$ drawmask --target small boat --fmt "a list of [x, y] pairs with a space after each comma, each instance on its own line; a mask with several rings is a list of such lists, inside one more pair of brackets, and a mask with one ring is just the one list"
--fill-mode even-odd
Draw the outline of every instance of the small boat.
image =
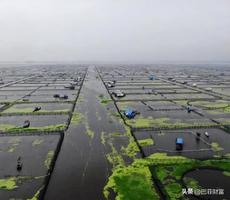
[[19, 172], [22, 168], [22, 163], [19, 161], [17, 164], [17, 169]]
[[22, 165], [21, 158], [20, 155], [17, 160], [17, 169], [19, 172], [22, 168]]
[[176, 139], [176, 150], [183, 150], [184, 140], [185, 139], [179, 137], [177, 138]]
[[70, 84], [66, 86], [63, 87], [71, 90], [74, 90], [75, 88], [74, 84], [70, 83], [72, 84]]
[[124, 115], [129, 119], [130, 119], [134, 118], [137, 113], [136, 111], [131, 108], [127, 108], [124, 112]]
[[53, 97], [55, 98], [59, 98], [61, 96], [58, 94], [54, 94]]
[[62, 94], [58, 97], [61, 99], [68, 99], [68, 95]]
[[207, 137], [209, 137], [209, 133], [207, 131], [203, 134]]
[[24, 120], [23, 128], [28, 128], [30, 126], [30, 122], [31, 121], [27, 120], [25, 122]]
[[34, 108], [33, 112], [35, 112], [41, 110], [41, 108], [42, 107], [38, 106]]
[[196, 140], [199, 141], [200, 139], [201, 133], [200, 132], [196, 132]]

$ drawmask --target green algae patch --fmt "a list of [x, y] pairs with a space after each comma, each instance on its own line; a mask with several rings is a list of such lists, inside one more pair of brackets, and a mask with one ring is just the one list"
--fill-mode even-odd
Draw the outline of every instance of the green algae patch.
[[137, 105], [137, 103], [135, 102], [125, 101], [121, 101], [123, 102], [118, 102], [117, 104], [120, 109], [121, 107], [121, 110], [124, 110], [130, 107], [136, 107]]
[[226, 171], [225, 171], [222, 173], [226, 176], [229, 176], [230, 178], [230, 172]]
[[109, 195], [109, 189], [112, 189], [117, 193], [116, 200], [144, 200], [142, 199], [149, 200], [158, 200], [159, 198], [155, 190], [154, 189], [153, 184], [151, 178], [151, 173], [148, 168], [149, 167], [138, 168], [132, 167], [134, 166], [128, 166], [130, 167], [116, 169], [113, 173], [104, 189], [104, 194], [107, 199], [108, 199]]
[[[138, 118], [127, 120], [125, 121], [130, 125], [136, 127], [151, 127], [151, 122], [152, 124], [153, 120], [151, 117], [147, 118], [140, 117]], [[158, 122], [160, 122], [159, 119]], [[163, 118], [162, 121], [163, 123]]]
[[43, 188], [44, 187], [41, 188], [36, 192], [32, 198], [26, 199], [29, 200], [38, 200], [39, 198], [40, 193]]
[[111, 148], [112, 151], [106, 155], [107, 160], [113, 165], [113, 169], [121, 167], [124, 167], [125, 165], [125, 163], [122, 157], [112, 143], [110, 142], [109, 144]]
[[71, 124], [78, 125], [81, 121], [83, 117], [81, 113], [77, 112], [74, 112], [73, 115], [72, 113]]
[[12, 190], [18, 187], [17, 184], [17, 178], [15, 177], [9, 177], [11, 178], [1, 179], [0, 180], [0, 189], [8, 190]]
[[44, 162], [45, 167], [48, 169], [50, 168], [51, 162], [53, 158], [54, 154], [54, 150], [50, 150], [50, 152], [49, 150], [46, 156], [46, 158]]
[[9, 177], [4, 179], [0, 179], [0, 190], [13, 190], [19, 187], [17, 186], [22, 183], [24, 182], [22, 181], [28, 181], [33, 179], [33, 177], [28, 177], [19, 176], [15, 177]]
[[192, 102], [192, 105], [199, 106], [203, 107], [207, 109], [218, 109], [223, 108], [223, 109], [229, 106], [230, 102], [228, 101], [220, 100], [218, 100], [214, 102], [210, 101], [196, 101]]
[[226, 113], [230, 113], [230, 105], [229, 105], [222, 110]]
[[105, 145], [106, 141], [106, 139], [105, 132], [103, 130], [101, 133], [101, 144]]
[[[178, 157], [172, 156], [168, 156], [164, 154], [161, 154], [155, 155], [154, 154], [150, 157], [159, 157], [161, 161], [159, 162], [155, 162], [151, 161], [152, 164], [150, 165], [152, 170], [151, 170], [153, 174], [156, 174], [156, 176], [160, 181], [163, 185], [163, 191], [168, 198], [171, 199], [179, 199], [182, 197], [181, 194], [181, 186], [182, 188], [181, 182], [182, 178], [186, 172], [197, 169], [198, 168], [212, 168], [222, 170], [229, 172], [230, 172], [230, 160], [224, 159], [220, 160], [220, 159], [207, 160], [203, 161], [186, 158], [182, 159]], [[196, 180], [190, 178], [184, 177], [184, 181], [187, 186], [187, 187], [196, 188], [201, 188]], [[162, 156], [165, 159], [161, 160]]]
[[129, 138], [129, 143], [127, 147], [122, 147], [121, 150], [123, 154], [129, 156], [129, 157], [134, 159], [137, 153], [138, 151], [139, 153], [139, 149], [135, 141], [133, 140], [135, 139]]
[[147, 165], [151, 165], [155, 164], [153, 165], [162, 164], [169, 164], [186, 163], [190, 163], [193, 161], [190, 159], [185, 158], [187, 157], [179, 156], [168, 156], [167, 153], [155, 153], [151, 155], [142, 160], [138, 159], [134, 162], [139, 163], [145, 163]]
[[111, 102], [111, 99], [102, 99], [101, 102], [103, 104], [107, 104]]
[[[137, 199], [160, 199], [154, 188], [152, 180], [152, 175], [149, 169], [150, 166], [166, 165], [170, 165], [177, 166], [177, 164], [185, 164], [189, 166], [195, 161], [181, 156], [169, 156], [165, 153], [155, 153], [148, 157], [143, 159], [135, 159], [133, 163], [127, 167], [120, 167], [115, 169], [107, 184], [104, 189], [104, 195], [109, 198], [109, 189], [113, 189], [117, 194], [116, 200]], [[182, 193], [177, 193], [181, 187], [178, 183], [170, 183], [170, 186], [168, 183], [166, 191], [173, 197], [178, 197]], [[169, 176], [170, 172], [166, 170], [164, 171], [159, 170], [161, 173], [161, 180]], [[173, 185], [175, 187], [173, 190]]]
[[11, 138], [8, 142], [8, 144], [11, 146], [8, 147], [7, 152], [11, 153], [15, 152], [15, 151], [21, 142], [21, 138], [17, 137], [13, 138]]
[[182, 193], [182, 186], [178, 183], [169, 183], [171, 184], [167, 184], [165, 187], [165, 189], [170, 198], [171, 199], [176, 199], [174, 200], [179, 199], [183, 196]]
[[86, 128], [86, 132], [88, 136], [92, 139], [93, 138], [95, 133], [87, 126]]
[[85, 123], [86, 133], [91, 139], [93, 138], [95, 134], [91, 129], [89, 126], [88, 121]]
[[9, 124], [1, 124], [0, 127], [0, 131], [10, 133], [18, 133], [25, 132], [23, 133], [32, 132], [39, 132], [56, 131], [60, 131], [65, 129], [66, 128], [66, 124], [62, 124], [52, 125], [37, 127], [31, 127], [33, 126], [26, 128], [20, 127]]
[[191, 128], [206, 127], [210, 127], [214, 125], [217, 125], [210, 122], [208, 121], [200, 122], [196, 120], [194, 121], [191, 120], [186, 122], [183, 122], [179, 119], [171, 119], [166, 117], [158, 118], [151, 118], [153, 117], [144, 118], [141, 116], [133, 119], [126, 119], [127, 124], [133, 127], [134, 128], [155, 128], [159, 129], [161, 128], [168, 129], [172, 129]]
[[175, 103], [183, 106], [187, 106], [188, 104], [188, 100], [177, 100], [179, 101], [174, 101]]
[[113, 99], [107, 98], [102, 94], [101, 94], [98, 96], [100, 100], [101, 105], [102, 104], [110, 104], [108, 103], [112, 102], [112, 100]]
[[21, 115], [26, 114], [34, 115], [41, 114], [67, 114], [71, 111], [67, 109], [59, 110], [46, 110], [42, 109], [38, 111], [34, 112], [33, 113], [34, 109], [35, 108], [18, 108], [13, 107], [9, 108], [3, 111], [2, 113], [7, 115], [8, 114], [23, 114]]
[[218, 152], [216, 151], [221, 151], [224, 149], [221, 147], [220, 146], [218, 143], [213, 142], [212, 144], [211, 142], [211, 147], [213, 151]]
[[141, 117], [133, 119], [129, 120], [126, 120], [128, 124], [137, 128], [146, 127], [170, 127], [170, 123], [171, 123], [169, 118], [157, 118], [153, 119], [152, 117], [145, 118]]
[[17, 108], [11, 107], [7, 109], [2, 112], [3, 113], [22, 113], [23, 114], [28, 113], [32, 113], [34, 109], [32, 108], [23, 108], [21, 109]]
[[151, 200], [160, 199], [153, 185], [152, 179], [152, 175], [148, 166], [155, 165], [160, 162], [166, 164], [171, 163], [185, 162], [189, 160], [181, 156], [168, 156], [164, 153], [157, 153], [143, 159], [135, 159], [133, 163], [127, 167], [123, 166], [119, 166], [114, 169], [113, 174], [109, 178], [109, 180], [104, 188], [104, 194], [107, 199], [110, 193], [109, 192], [110, 189], [117, 193], [116, 200], [143, 200], [143, 199], [147, 200]]
[[15, 127], [14, 125], [10, 124], [0, 124], [0, 131], [6, 131], [12, 129], [16, 128]]
[[230, 124], [230, 118], [226, 118], [228, 117], [224, 118], [215, 118], [214, 120], [219, 122], [221, 125], [225, 125], [229, 126]]
[[201, 186], [199, 186], [199, 182], [196, 180], [190, 177], [184, 177], [184, 179], [183, 179], [185, 183], [188, 188], [201, 189]]
[[150, 138], [146, 139], [138, 140], [139, 145], [142, 147], [152, 145], [154, 145], [154, 141]]
[[115, 120], [120, 119], [120, 114], [116, 112], [110, 110], [109, 113], [111, 116], [116, 118], [117, 119]]
[[127, 146], [126, 147], [122, 147], [121, 150], [123, 154], [129, 156], [131, 158], [135, 159], [137, 152], [139, 152], [139, 149], [131, 133], [131, 131], [129, 127], [127, 126], [125, 126], [125, 137], [126, 135], [129, 139], [129, 142]]
[[33, 147], [41, 145], [44, 141], [43, 139], [35, 139], [32, 143], [32, 145]]
[[114, 132], [110, 134], [112, 137], [117, 137], [124, 136], [124, 134], [119, 132]]

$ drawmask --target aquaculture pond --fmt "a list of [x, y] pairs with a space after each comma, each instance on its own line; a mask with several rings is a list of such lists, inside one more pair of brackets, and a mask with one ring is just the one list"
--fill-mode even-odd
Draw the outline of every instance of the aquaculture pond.
[[[180, 155], [192, 158], [206, 159], [212, 157], [217, 157], [225, 155], [230, 153], [230, 145], [229, 147], [230, 134], [220, 129], [214, 128], [205, 128], [203, 129], [195, 129], [173, 130], [146, 131], [135, 131], [134, 134], [137, 140], [149, 139], [153, 140], [153, 144], [143, 146], [142, 149], [146, 157], [150, 155], [157, 152], [164, 152], [170, 155]], [[184, 142], [182, 150], [176, 150], [176, 138], [183, 138]], [[196, 133], [197, 132], [201, 134], [198, 141]], [[209, 137], [205, 136], [205, 132], [209, 133]]]
[[144, 103], [149, 106], [154, 110], [173, 110], [184, 109], [179, 105], [170, 101], [145, 101]]
[[[50, 168], [51, 162], [55, 153], [60, 136], [58, 133], [51, 135], [29, 136], [20, 136], [0, 137], [0, 142], [0, 199], [4, 200], [13, 199], [30, 199], [37, 200], [39, 194], [44, 187], [46, 178], [48, 175], [48, 171]], [[17, 164], [19, 160], [22, 164], [21, 170], [17, 170]]]
[[230, 196], [229, 186], [230, 184], [230, 172], [228, 172], [212, 169], [201, 169], [197, 169], [189, 172], [184, 175], [183, 180], [184, 183], [187, 188], [193, 188], [194, 190], [199, 189], [197, 190], [205, 189], [206, 193], [210, 193], [209, 194], [197, 195], [198, 199], [209, 200], [219, 200], [228, 199]]
[[187, 110], [183, 109], [185, 110], [173, 110], [163, 111], [165, 110], [157, 111], [140, 111], [140, 114], [136, 115], [134, 118], [130, 119], [126, 119], [126, 122], [130, 125], [135, 128], [144, 128], [142, 127], [150, 128], [148, 127], [157, 128], [169, 128], [167, 129], [174, 128], [199, 127], [205, 126], [204, 127], [210, 126], [214, 126], [218, 125], [209, 119], [192, 112], [188, 113]]
[[[67, 115], [61, 114], [63, 115], [30, 115], [10, 116], [0, 116], [0, 130], [4, 132], [8, 132], [29, 131], [36, 131], [37, 129], [42, 131], [45, 130], [51, 130], [49, 131], [55, 130], [64, 129], [67, 123], [69, 116]], [[23, 128], [23, 124], [24, 125], [26, 120], [30, 120], [30, 126], [27, 128]]]
[[[74, 104], [68, 103], [18, 103], [20, 104], [15, 104], [4, 111], [3, 113], [31, 113], [33, 112], [34, 114], [39, 113], [48, 113], [48, 114], [53, 112], [57, 112], [64, 113], [70, 111], [73, 105]], [[41, 108], [41, 109], [35, 112], [32, 111], [34, 111], [36, 107]]]
[[77, 95], [77, 94], [68, 96], [68, 94], [64, 94], [66, 93], [60, 95], [67, 95], [68, 97], [67, 99], [59, 98], [52, 97], [55, 95], [53, 94], [37, 96], [35, 95], [28, 96], [24, 99], [28, 99], [28, 101], [33, 102], [47, 102], [60, 101], [58, 102], [65, 101], [74, 101], [76, 99]]
[[[60, 65], [51, 64], [18, 69], [0, 69], [0, 105], [7, 105], [0, 110], [0, 125], [2, 140], [0, 140], [0, 167], [0, 199], [22, 200], [36, 200], [40, 199], [49, 200], [61, 200], [65, 199], [92, 200], [188, 200], [196, 197], [183, 195], [182, 190], [186, 186], [203, 186], [199, 175], [190, 175], [195, 169], [206, 170], [223, 170], [217, 175], [212, 171], [216, 178], [229, 175], [230, 167], [230, 147], [229, 142], [230, 136], [228, 126], [217, 122], [229, 119], [229, 99], [218, 91], [228, 91], [230, 73], [229, 69], [222, 66], [214, 67], [205, 67], [194, 65], [183, 66], [175, 65], [151, 65], [94, 66]], [[127, 108], [132, 108], [136, 115], [130, 119], [122, 112]], [[117, 98], [111, 93], [119, 89], [125, 93], [125, 97]], [[54, 94], [68, 95], [68, 99], [55, 98]], [[23, 163], [21, 172], [16, 169], [18, 161]], [[30, 120], [30, 127], [26, 128], [22, 127], [26, 120]], [[116, 80], [114, 87], [108, 87], [107, 82]], [[209, 180], [210, 187], [214, 187], [215, 180]], [[67, 88], [71, 83], [76, 85], [75, 89]], [[213, 174], [204, 171], [204, 178]], [[227, 192], [225, 199], [230, 198]], [[11, 81], [8, 86], [4, 84]], [[188, 109], [188, 104], [193, 106]]]

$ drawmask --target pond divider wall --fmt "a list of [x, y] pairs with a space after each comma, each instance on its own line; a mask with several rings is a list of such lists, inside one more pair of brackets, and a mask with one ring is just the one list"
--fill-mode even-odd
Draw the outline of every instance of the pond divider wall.
[[64, 131], [63, 131], [58, 134], [60, 134], [60, 138], [58, 142], [57, 146], [55, 150], [53, 158], [51, 162], [50, 167], [47, 172], [47, 174], [44, 181], [44, 186], [39, 195], [39, 200], [45, 199], [44, 198], [45, 194], [47, 190], [51, 176], [55, 166], [56, 161], [58, 157], [59, 151], [60, 153], [61, 148], [64, 138]]

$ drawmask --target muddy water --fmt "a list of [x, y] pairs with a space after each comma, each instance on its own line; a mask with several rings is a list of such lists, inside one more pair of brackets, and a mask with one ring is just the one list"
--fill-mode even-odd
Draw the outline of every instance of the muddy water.
[[[119, 132], [124, 131], [124, 127], [116, 120], [112, 120], [107, 109], [107, 105], [101, 103], [98, 95], [103, 94], [105, 98], [108, 98], [108, 94], [102, 82], [98, 77], [98, 73], [94, 67], [90, 67], [87, 74], [86, 79], [83, 85], [80, 96], [74, 111], [82, 113], [83, 117], [82, 122], [78, 125], [71, 124], [65, 135], [61, 150], [57, 160], [55, 166], [45, 197], [46, 200], [61, 200], [65, 199], [72, 200], [103, 200], [103, 188], [106, 183], [107, 179], [111, 172], [111, 167], [106, 158], [106, 153], [111, 150], [103, 144], [101, 140], [101, 135], [103, 131], [106, 134], [114, 132]], [[89, 134], [90, 130], [93, 132], [93, 136]], [[88, 129], [88, 134], [86, 130], [86, 129]]]

